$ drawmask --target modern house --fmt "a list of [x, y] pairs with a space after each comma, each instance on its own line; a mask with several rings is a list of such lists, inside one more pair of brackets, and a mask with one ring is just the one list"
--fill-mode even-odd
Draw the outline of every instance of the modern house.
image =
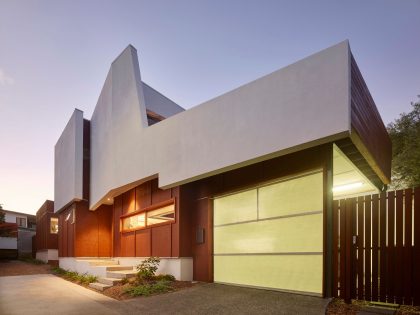
[[35, 242], [36, 256], [35, 254], [36, 259], [44, 261], [45, 263], [54, 264], [58, 264], [58, 215], [54, 213], [54, 202], [50, 200], [46, 200], [37, 212], [36, 215], [36, 235]]
[[[4, 249], [8, 254], [6, 255], [10, 258], [25, 257], [32, 255], [32, 238], [36, 232], [36, 223], [35, 216], [30, 214], [19, 212], [3, 209], [0, 210], [5, 214], [5, 225], [2, 226], [6, 234], [11, 234], [7, 237], [2, 237], [0, 244], [0, 249]], [[16, 231], [16, 227], [17, 229], [17, 234]]]
[[80, 110], [75, 110], [55, 147], [55, 194], [54, 211], [59, 217], [59, 263], [62, 268], [78, 270], [86, 258], [110, 258], [122, 265], [133, 265], [150, 256], [162, 257], [161, 272], [171, 273], [179, 279], [204, 281], [289, 291], [321, 296], [330, 296], [332, 279], [332, 204], [334, 198], [382, 191], [390, 181], [391, 143], [381, 118], [351, 52], [349, 42], [345, 41], [188, 110], [184, 109], [142, 81], [135, 48], [129, 45], [111, 65], [92, 117], [88, 120]]

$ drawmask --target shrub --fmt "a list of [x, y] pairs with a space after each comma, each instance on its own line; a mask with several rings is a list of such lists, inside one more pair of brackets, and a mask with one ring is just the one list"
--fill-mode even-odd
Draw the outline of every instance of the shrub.
[[136, 268], [138, 272], [137, 275], [137, 279], [138, 277], [139, 281], [152, 279], [154, 277], [157, 270], [160, 262], [160, 258], [156, 257], [149, 257], [140, 263]]
[[126, 289], [123, 291], [133, 296], [148, 296], [155, 293], [160, 293], [167, 292], [172, 290], [172, 287], [170, 286], [170, 282], [162, 280], [160, 280], [155, 283], [149, 284], [144, 284]]
[[170, 274], [159, 274], [161, 275], [156, 275], [154, 278], [154, 280], [160, 281], [161, 280], [169, 281], [170, 282], [174, 282], [176, 280], [174, 276]]
[[59, 267], [54, 267], [51, 269], [53, 273], [60, 275], [62, 275], [66, 273], [66, 270], [63, 269]]
[[28, 257], [24, 258], [20, 258], [19, 260], [29, 263], [37, 265], [41, 265], [46, 263], [41, 260], [32, 258], [33, 257]]

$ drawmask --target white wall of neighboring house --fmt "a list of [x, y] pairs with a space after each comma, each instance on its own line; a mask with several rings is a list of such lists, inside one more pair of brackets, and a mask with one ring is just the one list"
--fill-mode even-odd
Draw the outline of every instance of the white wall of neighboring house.
[[8, 223], [17, 223], [16, 218], [25, 218], [25, 225], [21, 227], [25, 227], [26, 228], [28, 223], [27, 222], [27, 216], [25, 216], [21, 214], [17, 214], [13, 213], [5, 212], [5, 222]]

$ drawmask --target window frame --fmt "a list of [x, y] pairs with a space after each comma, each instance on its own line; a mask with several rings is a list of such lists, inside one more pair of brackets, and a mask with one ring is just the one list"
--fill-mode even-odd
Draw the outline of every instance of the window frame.
[[[177, 222], [176, 215], [177, 211], [176, 202], [176, 198], [172, 198], [163, 202], [157, 203], [139, 210], [134, 211], [120, 216], [120, 233], [127, 233], [140, 230], [143, 230], [166, 225], [173, 224]], [[174, 219], [169, 221], [155, 224], [151, 225], [147, 225], [147, 212], [159, 209], [170, 205], [173, 205], [174, 209]], [[123, 229], [123, 220], [129, 217], [138, 215], [144, 213], [145, 217], [145, 227], [139, 227], [128, 229]]]
[[[50, 217], [50, 234], [57, 235], [58, 235], [59, 229], [59, 221], [58, 217]], [[52, 223], [53, 219], [57, 220], [57, 232], [52, 232]]]

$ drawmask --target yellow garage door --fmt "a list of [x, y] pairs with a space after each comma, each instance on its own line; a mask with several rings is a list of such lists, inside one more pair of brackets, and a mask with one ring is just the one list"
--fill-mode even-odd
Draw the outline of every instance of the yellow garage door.
[[323, 180], [322, 171], [291, 178], [267, 185], [244, 191], [215, 198], [214, 203], [214, 282], [284, 290], [318, 295], [322, 294], [323, 204]]

